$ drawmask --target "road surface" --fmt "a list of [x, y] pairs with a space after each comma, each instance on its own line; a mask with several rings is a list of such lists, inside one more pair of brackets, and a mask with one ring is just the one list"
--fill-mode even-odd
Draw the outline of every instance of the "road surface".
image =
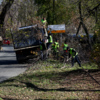
[[1, 82], [10, 78], [18, 75], [22, 73], [26, 70], [27, 66], [27, 64], [18, 64], [16, 60], [16, 56], [14, 51], [13, 46], [9, 45], [11, 46], [8, 45], [2, 46], [3, 50], [1, 51], [0, 52], [0, 82]]

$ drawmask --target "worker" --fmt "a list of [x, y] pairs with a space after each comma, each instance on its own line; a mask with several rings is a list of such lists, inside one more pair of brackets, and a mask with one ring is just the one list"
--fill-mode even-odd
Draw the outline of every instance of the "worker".
[[49, 33], [47, 39], [48, 40], [47, 45], [47, 59], [50, 54], [51, 50], [51, 46], [53, 42], [53, 39], [51, 33]]
[[0, 51], [2, 47], [1, 46], [2, 46], [2, 42], [3, 40], [1, 35], [0, 37]]
[[51, 33], [50, 34], [49, 32], [48, 36], [47, 40], [48, 38], [47, 49], [49, 49], [49, 48], [53, 42], [53, 39]]
[[63, 46], [64, 55], [65, 54], [67, 53], [67, 49], [68, 45], [66, 39]]
[[72, 67], [73, 67], [75, 62], [77, 62], [81, 68], [81, 63], [78, 57], [78, 52], [76, 52], [76, 50], [72, 48], [67, 47], [67, 49], [69, 53], [69, 58], [73, 58], [70, 60], [72, 60], [71, 64], [72, 62]]
[[68, 45], [66, 40], [65, 39], [63, 46], [63, 56], [65, 60], [65, 62], [68, 58], [68, 54], [67, 49]]
[[57, 38], [55, 42], [54, 41], [53, 49], [53, 53], [57, 58], [58, 60], [59, 48], [59, 40]]
[[43, 25], [43, 29], [45, 37], [46, 36], [48, 36], [47, 33], [46, 27], [47, 25], [47, 21], [45, 17], [41, 20], [41, 21]]
[[43, 25], [46, 29], [46, 26], [47, 22], [45, 17], [41, 20]]

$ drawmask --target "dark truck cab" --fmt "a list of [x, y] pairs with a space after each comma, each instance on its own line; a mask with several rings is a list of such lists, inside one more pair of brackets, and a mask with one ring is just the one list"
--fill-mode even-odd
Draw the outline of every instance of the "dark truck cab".
[[39, 55], [40, 48], [39, 41], [41, 37], [41, 33], [39, 29], [38, 30], [37, 25], [31, 25], [33, 26], [20, 27], [17, 32], [13, 33], [12, 36], [13, 40], [13, 44], [16, 55], [17, 61], [20, 62], [21, 62], [30, 58], [37, 57], [38, 53]]

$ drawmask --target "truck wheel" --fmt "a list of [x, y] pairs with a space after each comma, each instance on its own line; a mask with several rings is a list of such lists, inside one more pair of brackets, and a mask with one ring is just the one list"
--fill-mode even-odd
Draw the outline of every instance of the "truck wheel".
[[21, 63], [21, 61], [17, 55], [16, 54], [16, 59], [18, 63]]

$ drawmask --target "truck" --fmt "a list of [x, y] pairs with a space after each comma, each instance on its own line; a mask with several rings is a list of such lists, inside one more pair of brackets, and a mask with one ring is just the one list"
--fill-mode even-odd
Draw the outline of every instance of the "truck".
[[42, 25], [36, 24], [34, 25], [32, 25], [23, 27], [19, 27], [17, 31], [15, 32], [11, 32], [12, 34], [12, 39], [14, 50], [16, 54], [16, 58], [19, 63], [26, 60], [30, 58], [37, 57], [40, 53], [40, 40], [41, 40], [45, 39], [43, 40], [47, 41], [48, 34], [50, 31], [49, 32], [50, 28], [52, 30], [51, 33], [65, 33], [65, 25], [48, 25], [47, 30], [47, 34], [45, 33], [44, 35], [43, 29], [44, 28], [40, 26]]
[[37, 26], [38, 25], [30, 25], [32, 26], [19, 27], [17, 31], [16, 32], [12, 32], [12, 39], [14, 50], [16, 54], [16, 58], [19, 63], [30, 58], [37, 57], [39, 55], [40, 47], [39, 42], [42, 37], [42, 34], [40, 30]]

